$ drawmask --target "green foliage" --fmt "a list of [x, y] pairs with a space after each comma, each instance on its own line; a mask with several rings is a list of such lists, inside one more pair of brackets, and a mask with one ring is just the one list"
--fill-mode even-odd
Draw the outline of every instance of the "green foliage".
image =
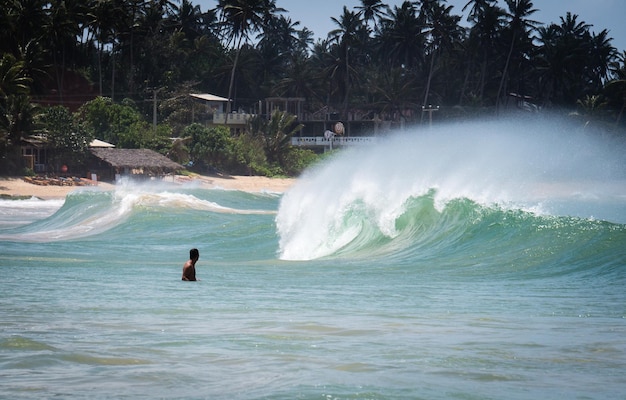
[[174, 161], [182, 165], [187, 165], [190, 160], [190, 150], [188, 145], [191, 141], [191, 137], [187, 136], [188, 137], [177, 138], [171, 141], [171, 145], [168, 151], [165, 155]]
[[[313, 46], [311, 32], [294, 21], [272, 0], [220, 0], [205, 14], [189, 0], [170, 8], [172, 2], [134, 1], [12, 1], [3, 2], [0, 17], [0, 165], [20, 168], [20, 140], [36, 132], [34, 120], [39, 111], [29, 95], [61, 103], [74, 97], [91, 83], [102, 96], [82, 106], [77, 120], [91, 135], [121, 147], [154, 149], [181, 162], [192, 159], [203, 165], [268, 175], [298, 173], [313, 157], [309, 153], [291, 148], [290, 140], [300, 126], [293, 116], [286, 114], [257, 118], [246, 134], [233, 137], [219, 131], [198, 131], [194, 138], [184, 133], [188, 123], [208, 118], [207, 109], [192, 109], [188, 94], [198, 91], [226, 95], [235, 100], [227, 105], [251, 111], [258, 101], [268, 97], [305, 97], [303, 113], [338, 113], [345, 122], [350, 113], [374, 116], [391, 125], [420, 121], [422, 105], [431, 103], [443, 106], [439, 117], [451, 116], [453, 107], [468, 115], [483, 115], [504, 104], [507, 92], [528, 96], [540, 107], [573, 110], [578, 104], [588, 120], [623, 132], [626, 109], [624, 86], [626, 60], [612, 46], [608, 31], [586, 24], [579, 16], [567, 13], [558, 23], [542, 24], [531, 19], [535, 11], [532, 0], [467, 1], [468, 23], [460, 22], [460, 11], [442, 0], [408, 1], [389, 6], [380, 0], [367, 1], [332, 18], [337, 28]], [[164, 123], [153, 126], [151, 94], [159, 91], [159, 117]], [[600, 109], [597, 96], [607, 100]], [[172, 144], [170, 136], [181, 138]], [[74, 85], [79, 78], [84, 85]]]
[[13, 95], [28, 94], [30, 91], [30, 85], [32, 80], [26, 74], [25, 68], [26, 66], [24, 62], [18, 60], [12, 55], [8, 53], [4, 53], [0, 59], [0, 102], [4, 102], [8, 97]]
[[124, 148], [126, 144], [136, 142], [133, 138], [134, 134], [131, 127], [138, 127], [143, 122], [145, 122], [137, 110], [127, 103], [123, 104], [114, 103], [111, 98], [99, 97], [84, 104], [79, 111], [79, 117], [88, 129], [93, 133], [95, 137]]
[[158, 124], [155, 132], [154, 127], [155, 126], [151, 126], [150, 133], [147, 137], [145, 142], [140, 146], [154, 150], [166, 156], [170, 151], [173, 145], [172, 138], [172, 128], [167, 124]]
[[[312, 151], [291, 146], [291, 138], [302, 129], [303, 125], [298, 123], [296, 116], [283, 111], [275, 111], [269, 121], [261, 116], [254, 117], [249, 121], [247, 133], [239, 138], [243, 143], [241, 148], [249, 150], [247, 158], [244, 158], [244, 163], [249, 169], [250, 173], [254, 172], [270, 176], [298, 175], [309, 165], [317, 160], [318, 156]], [[261, 150], [265, 157], [260, 157]], [[251, 154], [256, 154], [255, 158]]]
[[28, 177], [32, 177], [36, 175], [34, 171], [30, 168], [28, 167], [24, 167], [26, 168], [23, 168], [21, 175], [28, 176]]
[[284, 164], [282, 168], [285, 174], [289, 176], [296, 176], [303, 172], [308, 167], [315, 163], [320, 158], [317, 154], [311, 150], [292, 147], [286, 154], [284, 158]]
[[[219, 93], [235, 100], [234, 107], [249, 107], [256, 101], [272, 96], [294, 97], [306, 96], [308, 111], [315, 112], [324, 107], [345, 113], [352, 107], [375, 108], [380, 101], [420, 106], [426, 103], [451, 106], [473, 103], [492, 107], [502, 102], [509, 91], [529, 96], [545, 103], [574, 107], [577, 100], [598, 93], [602, 85], [612, 78], [609, 66], [616, 61], [616, 53], [606, 30], [586, 24], [576, 15], [568, 14], [558, 23], [543, 25], [533, 19], [535, 0], [468, 1], [466, 5], [467, 23], [461, 21], [459, 8], [450, 6], [444, 0], [410, 1], [389, 5], [383, 1], [371, 0], [331, 17], [336, 26], [327, 39], [312, 45], [311, 31], [289, 18], [288, 10], [278, 8], [276, 0], [218, 0], [213, 9], [204, 13], [189, 0], [175, 7], [170, 4], [177, 2], [125, 1], [76, 2], [31, 0], [4, 2], [1, 15], [0, 54], [8, 54], [22, 63], [30, 78], [43, 77], [43, 69], [53, 80], [59, 100], [63, 101], [65, 71], [88, 71], [101, 94], [133, 96], [142, 106], [147, 93], [159, 87], [170, 93], [189, 83], [206, 92]], [[389, 87], [373, 80], [365, 81], [364, 77], [381, 75], [390, 70], [402, 71], [398, 84], [411, 83], [415, 88], [400, 96]], [[41, 78], [31, 84], [38, 94], [50, 94]], [[174, 118], [177, 123], [188, 116], [184, 112]], [[171, 122], [177, 135], [183, 127]], [[377, 100], [368, 95], [379, 91]], [[381, 98], [386, 93], [393, 99]]]
[[234, 144], [233, 151], [236, 163], [233, 167], [237, 168], [239, 166], [245, 167], [245, 173], [249, 175], [268, 175], [269, 171], [267, 165], [268, 165], [263, 146], [263, 142], [257, 137], [256, 137], [246, 132], [234, 138]]
[[33, 121], [39, 111], [39, 107], [31, 103], [29, 95], [20, 94], [8, 96], [5, 103], [0, 110], [1, 113], [0, 118], [0, 157], [6, 155], [11, 149], [19, 146], [21, 139], [35, 133], [36, 128]]
[[163, 94], [164, 99], [159, 104], [158, 109], [159, 117], [166, 123], [172, 127], [173, 136], [180, 138], [185, 127], [192, 123], [199, 121], [205, 121], [212, 118], [212, 111], [205, 105], [192, 98], [189, 94], [196, 91], [191, 83], [185, 82], [178, 85], [175, 91]]
[[9, 53], [3, 53], [0, 59], [0, 167], [5, 171], [14, 171], [20, 166], [19, 151], [19, 146], [21, 139], [30, 134], [34, 128], [32, 121], [33, 115], [37, 112], [37, 107], [32, 105], [29, 98], [31, 79], [26, 74], [26, 64]]
[[84, 162], [88, 152], [89, 144], [93, 139], [93, 135], [83, 127], [81, 123], [77, 122], [67, 108], [60, 106], [45, 108], [37, 118], [52, 153], [52, 158], [55, 163], [57, 168], [62, 164], [70, 166], [77, 166]]
[[260, 137], [264, 145], [264, 149], [268, 162], [278, 164], [281, 168], [285, 168], [285, 159], [287, 154], [291, 148], [291, 138], [303, 128], [303, 124], [298, 124], [296, 116], [283, 111], [275, 111], [268, 122], [262, 116], [258, 116], [251, 119], [249, 123], [249, 130], [251, 134]]
[[[214, 127], [208, 128], [199, 124], [193, 124], [186, 127], [183, 132], [184, 138], [179, 141], [178, 147], [187, 147], [194, 168], [205, 171], [213, 169], [223, 170], [232, 173], [244, 173], [250, 175], [281, 176], [298, 174], [318, 157], [312, 151], [296, 148], [288, 144], [284, 147], [276, 146], [269, 149], [274, 152], [276, 147], [281, 149], [280, 157], [275, 158], [283, 161], [279, 162], [269, 162], [267, 157], [268, 143], [274, 145], [276, 140], [286, 143], [285, 138], [290, 138], [294, 128], [292, 116], [285, 113], [277, 113], [274, 123], [259, 118], [252, 121], [252, 125], [261, 130], [254, 131], [249, 130], [237, 136], [231, 136], [228, 127]], [[280, 121], [293, 129], [282, 130], [271, 127], [283, 126]]]
[[184, 136], [188, 136], [191, 138], [190, 151], [191, 160], [193, 161], [194, 167], [203, 169], [214, 168], [220, 169], [227, 165], [232, 156], [233, 140], [230, 135], [229, 129], [223, 126], [207, 128], [199, 124], [191, 124], [183, 132]]
[[171, 128], [167, 125], [157, 125], [156, 130], [152, 124], [148, 123], [136, 108], [135, 104], [130, 99], [126, 99], [120, 104], [115, 103], [109, 98], [99, 97], [86, 103], [79, 109], [78, 118], [95, 137], [113, 144], [120, 148], [149, 148], [160, 152], [164, 154], [168, 152], [171, 147], [171, 143], [169, 139], [171, 135]]

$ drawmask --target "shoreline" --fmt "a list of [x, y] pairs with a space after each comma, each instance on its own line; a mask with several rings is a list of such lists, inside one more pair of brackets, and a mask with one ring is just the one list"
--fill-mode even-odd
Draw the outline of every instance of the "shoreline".
[[[252, 193], [270, 192], [283, 193], [295, 183], [296, 178], [270, 178], [262, 176], [222, 176], [196, 175], [190, 176], [176, 175], [163, 178], [163, 182], [179, 185], [197, 185], [202, 188], [211, 189], [237, 190]], [[36, 197], [43, 200], [64, 199], [68, 193], [86, 188], [95, 188], [106, 191], [115, 190], [116, 185], [108, 182], [99, 182], [92, 186], [71, 186], [39, 185], [27, 182], [21, 177], [0, 177], [0, 196], [9, 199], [15, 199]]]

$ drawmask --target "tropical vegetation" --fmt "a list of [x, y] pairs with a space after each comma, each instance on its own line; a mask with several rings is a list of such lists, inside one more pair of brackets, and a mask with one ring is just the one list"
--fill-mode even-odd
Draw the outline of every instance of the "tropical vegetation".
[[579, 16], [567, 12], [556, 22], [543, 23], [532, 18], [537, 10], [532, 0], [468, 0], [463, 10], [456, 10], [444, 0], [414, 0], [390, 7], [381, 0], [361, 0], [359, 5], [331, 18], [335, 28], [316, 42], [312, 31], [289, 18], [288, 10], [278, 6], [278, 0], [216, 0], [214, 9], [202, 10], [190, 0], [0, 0], [0, 169], [7, 172], [21, 169], [19, 146], [22, 139], [35, 135], [48, 137], [57, 158], [86, 151], [83, 143], [94, 137], [115, 143], [118, 147], [154, 149], [188, 166], [261, 174], [296, 174], [316, 157], [309, 152], [290, 147], [290, 137], [307, 128], [285, 111], [254, 117], [245, 132], [232, 132], [222, 127], [200, 125], [188, 106], [190, 92], [214, 93], [231, 99], [227, 111], [242, 109], [253, 113], [258, 102], [269, 97], [304, 98], [307, 113], [333, 113], [345, 121], [356, 113], [398, 125], [424, 122], [424, 106], [439, 106], [438, 119], [503, 114], [513, 102], [532, 112], [543, 110], [576, 115], [584, 125], [593, 124], [614, 135], [625, 135], [626, 80], [626, 52], [613, 48], [608, 30], [596, 30]]

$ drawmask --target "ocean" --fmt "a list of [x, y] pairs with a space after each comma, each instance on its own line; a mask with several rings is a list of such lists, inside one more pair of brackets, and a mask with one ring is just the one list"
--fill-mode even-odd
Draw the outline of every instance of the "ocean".
[[[286, 193], [249, 193], [160, 182], [119, 182], [113, 192], [84, 188], [71, 193], [65, 200], [0, 200], [0, 399], [80, 398], [111, 399], [620, 399], [626, 392], [626, 156], [622, 143], [551, 120], [446, 124], [382, 137], [374, 146], [342, 150], [305, 172]], [[181, 282], [182, 267], [192, 247], [200, 249], [196, 282]]]

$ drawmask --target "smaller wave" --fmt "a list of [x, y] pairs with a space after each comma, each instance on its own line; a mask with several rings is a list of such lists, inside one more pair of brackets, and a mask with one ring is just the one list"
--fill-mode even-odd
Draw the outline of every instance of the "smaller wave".
[[129, 209], [113, 201], [114, 193], [102, 191], [91, 190], [71, 192], [67, 195], [64, 204], [51, 216], [15, 230], [9, 234], [0, 235], [0, 240], [7, 240], [33, 242], [44, 242], [57, 241], [92, 235], [105, 231], [116, 225], [125, 219]]
[[38, 220], [48, 217], [58, 210], [63, 205], [64, 200], [60, 199], [50, 200], [44, 200], [34, 197], [29, 199], [13, 200], [0, 200], [0, 228], [14, 228], [19, 226], [26, 225]]
[[182, 192], [177, 192], [144, 186], [132, 187], [128, 185], [122, 185], [113, 191], [81, 190], [69, 193], [64, 202], [53, 214], [48, 217], [32, 223], [9, 230], [0, 233], [0, 240], [34, 242], [48, 242], [84, 238], [105, 232], [124, 223], [134, 214], [146, 210], [177, 210], [181, 209], [203, 211], [213, 213], [240, 214], [275, 214], [276, 211], [239, 209], [223, 206], [215, 202]]
[[239, 209], [223, 206], [215, 202], [200, 198], [194, 195], [185, 193], [170, 191], [169, 190], [156, 192], [121, 189], [114, 192], [120, 207], [131, 210], [137, 207], [154, 208], [189, 209], [219, 213], [236, 214], [274, 214], [274, 211], [264, 210], [255, 210]]

